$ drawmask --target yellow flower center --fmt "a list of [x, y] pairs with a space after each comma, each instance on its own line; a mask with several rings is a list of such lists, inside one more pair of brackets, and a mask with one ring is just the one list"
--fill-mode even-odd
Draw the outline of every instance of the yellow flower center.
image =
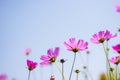
[[74, 48], [72, 51], [76, 53], [77, 51], [78, 53], [78, 48]]
[[98, 41], [101, 43], [102, 43], [106, 40], [103, 38], [102, 38]]
[[52, 61], [52, 63], [56, 61], [56, 57], [52, 57], [50, 60], [51, 63]]

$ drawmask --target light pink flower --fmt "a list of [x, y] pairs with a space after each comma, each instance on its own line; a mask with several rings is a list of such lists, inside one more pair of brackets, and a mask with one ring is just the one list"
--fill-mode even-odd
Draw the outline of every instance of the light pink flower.
[[98, 33], [94, 34], [90, 40], [92, 40], [90, 41], [96, 44], [103, 43], [106, 39], [105, 35], [105, 31], [99, 31]]
[[0, 80], [7, 80], [7, 75], [5, 74], [0, 74]]
[[104, 42], [106, 39], [107, 41], [110, 40], [112, 38], [116, 37], [118, 35], [116, 34], [113, 35], [109, 32], [111, 31], [105, 30], [107, 31], [99, 31], [99, 32], [94, 34], [90, 40], [92, 40], [90, 41], [96, 44], [99, 44]]
[[118, 45], [112, 46], [113, 50], [114, 50], [119, 53], [120, 53], [120, 44], [116, 44]]
[[120, 56], [117, 56], [113, 57], [110, 59], [109, 60], [111, 63], [118, 64], [120, 63]]
[[48, 49], [47, 51], [47, 55], [43, 55], [39, 58], [43, 61], [39, 64], [44, 65], [48, 65], [56, 61], [56, 59], [59, 54], [59, 52], [60, 48], [58, 47], [56, 47], [54, 51], [53, 48]]
[[30, 71], [36, 68], [37, 66], [37, 62], [34, 62], [30, 60], [27, 60], [28, 71], [29, 69]]
[[83, 40], [78, 40], [77, 42], [75, 38], [70, 38], [68, 43], [66, 42], [64, 42], [64, 44], [67, 48], [67, 50], [72, 51], [76, 53], [76, 52], [81, 51], [88, 49], [88, 43]]
[[24, 54], [28, 55], [33, 51], [29, 48], [25, 49], [23, 51]]
[[120, 4], [116, 4], [115, 7], [116, 11], [119, 12], [120, 12]]

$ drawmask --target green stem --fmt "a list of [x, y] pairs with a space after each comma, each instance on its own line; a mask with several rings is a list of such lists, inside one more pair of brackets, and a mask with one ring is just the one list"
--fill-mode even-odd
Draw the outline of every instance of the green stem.
[[118, 79], [117, 72], [118, 74], [118, 65], [116, 65], [116, 80]]
[[74, 55], [74, 58], [71, 70], [69, 78], [69, 80], [71, 80], [72, 73], [75, 62], [76, 56], [76, 52]]
[[120, 74], [119, 70], [120, 72], [119, 68], [119, 66], [117, 70], [118, 70], [118, 80], [120, 80]]
[[[102, 44], [105, 54], [108, 66], [108, 68], [111, 68], [111, 66], [109, 62], [108, 55], [106, 49], [104, 45], [104, 43], [102, 43]], [[111, 80], [111, 71], [107, 70], [108, 75], [109, 73], [108, 80], [110, 75], [110, 80]]]
[[55, 63], [55, 65], [60, 73], [61, 73], [62, 77], [63, 80], [65, 80], [65, 79], [64, 75], [59, 66]]
[[30, 69], [28, 75], [28, 80], [30, 80]]
[[64, 80], [64, 66], [62, 62], [62, 80]]
[[[80, 54], [80, 59], [81, 59], [82, 63], [83, 64], [83, 67], [86, 66], [83, 58], [82, 55]], [[80, 53], [80, 52], [79, 52]]]
[[[106, 64], [107, 76], [108, 80], [110, 80], [110, 78], [109, 74], [110, 74], [108, 70], [109, 70], [108, 60], [107, 62], [106, 60]], [[106, 47], [105, 49], [107, 53], [107, 57], [108, 55], [108, 41], [110, 40], [107, 40]]]
[[78, 80], [78, 72], [76, 75], [76, 80]]
[[109, 67], [110, 69], [111, 67], [109, 62], [108, 55], [106, 49], [104, 45], [104, 43], [102, 43], [104, 50], [105, 54]]

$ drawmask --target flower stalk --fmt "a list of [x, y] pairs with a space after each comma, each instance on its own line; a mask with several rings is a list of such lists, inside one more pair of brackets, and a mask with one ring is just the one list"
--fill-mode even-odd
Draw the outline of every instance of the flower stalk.
[[75, 70], [76, 76], [76, 80], [78, 80], [78, 75], [80, 72], [80, 70]]
[[114, 71], [110, 70], [111, 66], [109, 62], [108, 55], [108, 54], [104, 45], [104, 43], [102, 43], [102, 44], [106, 58], [107, 62], [107, 63], [106, 67], [108, 65], [107, 69], [108, 67], [109, 69], [107, 71], [108, 76], [108, 80], [109, 80], [110, 77], [110, 80], [112, 79], [112, 73], [110, 73]]
[[71, 80], [71, 78], [74, 66], [76, 58], [76, 52], [74, 55], [74, 58], [71, 70], [69, 78], [69, 80]]
[[65, 60], [63, 59], [61, 59], [60, 62], [62, 65], [62, 80], [64, 80], [64, 64]]
[[55, 63], [55, 65], [58, 70], [61, 74], [62, 75], [62, 79], [65, 80], [65, 79], [64, 75], [59, 66]]
[[118, 65], [116, 65], [116, 80], [118, 80]]
[[30, 71], [31, 73], [30, 69], [28, 75], [28, 80], [30, 80]]

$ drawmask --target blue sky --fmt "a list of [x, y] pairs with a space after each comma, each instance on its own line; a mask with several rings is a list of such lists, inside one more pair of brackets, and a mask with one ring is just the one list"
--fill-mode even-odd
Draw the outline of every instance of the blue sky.
[[[68, 73], [70, 68], [71, 61], [73, 57], [73, 53], [66, 50], [66, 48], [63, 44], [64, 41], [69, 41], [67, 40], [71, 37], [75, 37], [78, 39], [82, 39], [88, 42], [89, 42], [89, 51], [90, 49], [91, 53], [89, 56], [89, 69], [94, 79], [95, 80], [97, 79], [99, 74], [104, 71], [105, 71], [105, 57], [103, 53], [102, 47], [99, 45], [95, 45], [90, 42], [90, 39], [92, 35], [100, 30], [105, 30], [107, 29], [111, 31], [111, 33], [117, 33], [117, 30], [120, 25], [120, 13], [116, 13], [114, 6], [116, 3], [120, 4], [120, 0], [92, 0], [88, 1], [84, 0], [1, 0], [0, 3], [0, 38], [1, 36], [0, 45], [0, 73], [5, 73], [9, 76], [9, 80], [14, 77], [18, 80], [23, 80], [27, 79], [28, 72], [26, 68], [26, 59], [30, 59], [36, 61], [40, 64], [40, 58], [39, 60], [40, 55], [45, 54], [46, 54], [47, 49], [56, 47], [57, 46], [61, 48], [60, 55], [57, 59], [64, 58], [68, 59], [68, 63], [67, 61], [65, 65], [67, 67], [66, 72], [66, 77]], [[36, 80], [40, 79], [43, 80], [47, 79], [49, 80], [50, 75], [56, 73], [54, 74], [58, 74], [54, 77], [61, 79], [60, 73], [56, 70], [58, 69], [51, 67], [46, 67], [42, 68], [39, 66], [32, 72], [31, 76], [31, 80], [35, 78]], [[30, 56], [28, 57], [23, 54], [22, 50], [26, 48], [31, 48], [32, 52]], [[115, 39], [113, 39], [109, 42], [111, 42], [110, 46], [119, 42], [119, 38]], [[82, 65], [80, 60], [75, 62], [80, 64], [78, 65], [74, 68], [78, 68], [82, 69]], [[81, 53], [83, 57], [85, 56], [85, 52]], [[111, 50], [112, 55], [115, 52]], [[84, 76], [80, 76], [81, 79]], [[80, 57], [77, 58], [80, 59]]]

